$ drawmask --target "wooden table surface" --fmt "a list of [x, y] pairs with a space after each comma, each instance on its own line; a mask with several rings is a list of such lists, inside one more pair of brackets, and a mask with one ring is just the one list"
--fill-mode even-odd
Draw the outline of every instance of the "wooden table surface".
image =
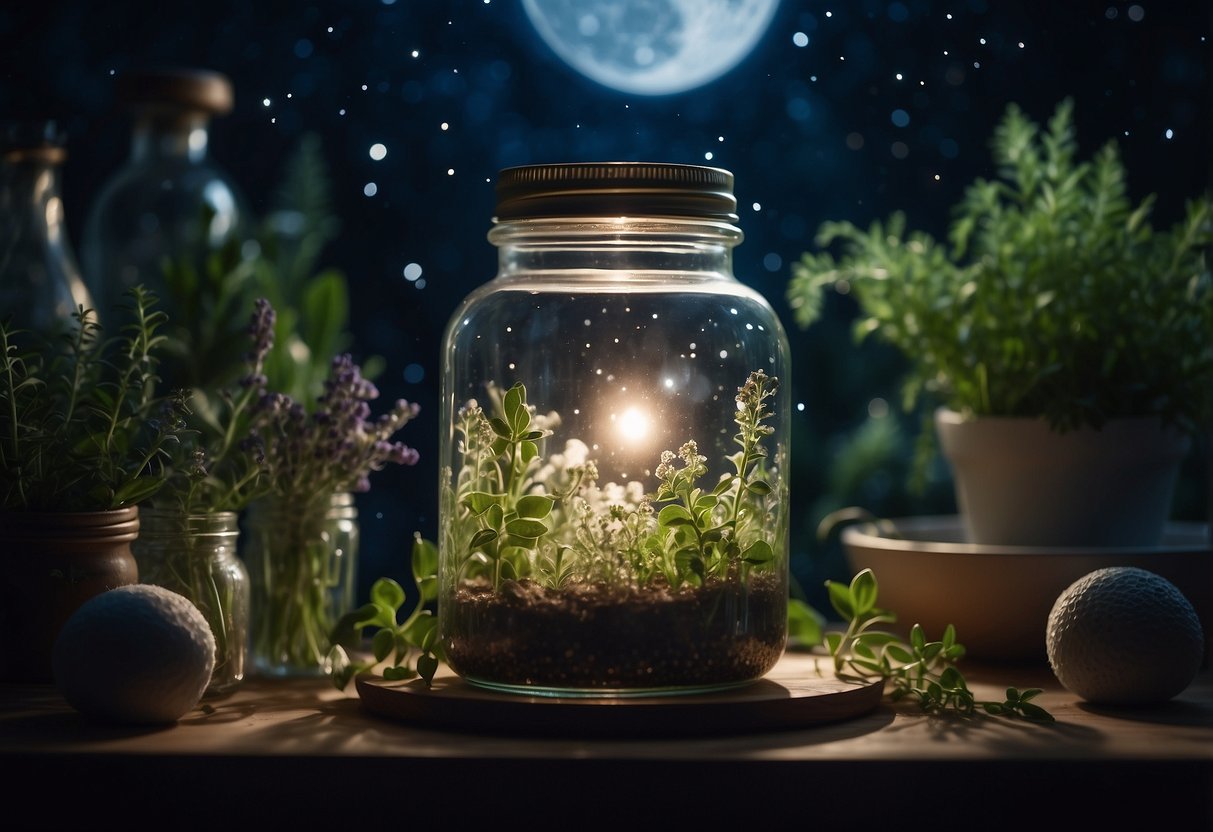
[[[998, 717], [926, 716], [913, 705], [884, 701], [857, 718], [790, 731], [718, 734], [708, 725], [695, 737], [519, 736], [508, 725], [493, 733], [438, 730], [375, 715], [364, 708], [354, 685], [339, 692], [326, 680], [249, 679], [229, 697], [207, 701], [169, 728], [138, 728], [92, 723], [66, 705], [52, 685], [0, 685], [0, 792], [18, 824], [0, 823], [0, 828], [209, 828], [341, 828], [373, 824], [408, 829], [417, 824], [461, 821], [536, 828], [649, 828], [650, 823], [792, 822], [806, 830], [851, 820], [859, 830], [884, 826], [935, 827], [946, 819], [968, 828], [1127, 828], [1213, 829], [1213, 675], [1205, 671], [1184, 693], [1165, 705], [1142, 709], [1096, 708], [1060, 688], [1047, 667], [960, 665], [978, 699], [1001, 699], [1006, 685], [1046, 688], [1039, 701], [1058, 721], [1042, 724]], [[813, 659], [789, 653], [779, 667]]]

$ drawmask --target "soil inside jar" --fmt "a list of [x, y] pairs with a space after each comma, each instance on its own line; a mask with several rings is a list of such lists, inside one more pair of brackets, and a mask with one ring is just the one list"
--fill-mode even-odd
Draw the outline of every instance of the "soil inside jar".
[[577, 584], [555, 589], [525, 579], [503, 581], [496, 592], [487, 581], [464, 581], [446, 601], [448, 608], [443, 611], [446, 658], [453, 671], [469, 680], [523, 687], [594, 690], [724, 687], [759, 678], [776, 664], [786, 644], [787, 588], [772, 575], [755, 574], [746, 581], [713, 581], [701, 587], [681, 588]]

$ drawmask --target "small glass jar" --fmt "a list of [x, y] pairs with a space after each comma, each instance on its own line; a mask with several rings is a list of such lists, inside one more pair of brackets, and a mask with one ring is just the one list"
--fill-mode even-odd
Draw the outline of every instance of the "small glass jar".
[[252, 591], [252, 656], [254, 672], [265, 677], [322, 676], [331, 671], [331, 635], [339, 619], [354, 608], [360, 527], [353, 495], [345, 491], [310, 505], [299, 505], [273, 497], [255, 500], [248, 509], [245, 560], [250, 572]]
[[248, 649], [250, 600], [248, 571], [236, 555], [239, 535], [238, 514], [234, 511], [184, 515], [174, 511], [144, 507], [141, 511], [141, 531], [132, 548], [138, 565], [141, 582], [161, 586], [185, 596], [200, 610], [210, 626], [216, 642], [216, 658], [206, 696], [225, 695], [235, 689], [244, 679]]
[[499, 274], [467, 298], [451, 317], [444, 336], [440, 452], [439, 633], [449, 667], [471, 684], [509, 692], [559, 696], [628, 696], [712, 691], [743, 685], [764, 676], [782, 655], [787, 635], [789, 409], [777, 386], [788, 376], [787, 334], [766, 299], [733, 276], [731, 253], [740, 240], [731, 172], [698, 166], [618, 162], [528, 166], [501, 171], [496, 216], [489, 238], [499, 249]]
[[73, 315], [80, 306], [91, 310], [94, 304], [82, 277], [68, 237], [60, 188], [60, 173], [66, 158], [64, 139], [54, 122], [17, 122], [9, 123], [0, 137], [0, 319], [12, 317], [14, 327], [50, 335], [54, 330], [69, 330], [74, 324]]

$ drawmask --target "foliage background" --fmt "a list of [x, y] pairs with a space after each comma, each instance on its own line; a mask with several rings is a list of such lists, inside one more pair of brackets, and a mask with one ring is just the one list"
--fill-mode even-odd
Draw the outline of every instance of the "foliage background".
[[[769, 297], [790, 332], [795, 368], [784, 394], [794, 397], [793, 571], [814, 598], [824, 579], [848, 577], [836, 541], [818, 542], [816, 524], [832, 508], [856, 504], [885, 516], [952, 512], [948, 472], [937, 466], [929, 490], [916, 496], [903, 487], [917, 418], [898, 413], [899, 356], [874, 344], [856, 348], [847, 329], [855, 310], [844, 297], [830, 297], [826, 320], [808, 332], [797, 330], [783, 296], [791, 267], [823, 220], [872, 221], [904, 208], [912, 226], [942, 235], [951, 206], [974, 175], [991, 176], [986, 138], [1010, 101], [1033, 117], [1044, 120], [1061, 97], [1072, 96], [1083, 155], [1113, 137], [1122, 145], [1134, 199], [1155, 191], [1159, 226], [1178, 218], [1182, 200], [1208, 186], [1213, 153], [1210, 83], [1212, 14], [1206, 4], [1123, 0], [1005, 3], [989, 0], [782, 0], [774, 22], [750, 57], [723, 78], [686, 93], [650, 98], [604, 89], [565, 66], [543, 43], [513, 0], [263, 0], [198, 4], [61, 0], [54, 3], [9, 3], [0, 10], [0, 115], [54, 116], [67, 129], [70, 143], [63, 190], [69, 234], [78, 235], [91, 201], [127, 153], [129, 122], [112, 107], [113, 72], [148, 64], [185, 64], [222, 70], [235, 81], [236, 109], [213, 125], [210, 154], [228, 170], [258, 214], [270, 209], [287, 156], [308, 136], [316, 136], [327, 161], [339, 230], [320, 256], [321, 264], [342, 270], [350, 280], [352, 346], [357, 358], [384, 357], [380, 385], [387, 401], [402, 396], [422, 405], [420, 417], [400, 435], [423, 454], [417, 467], [383, 471], [357, 503], [365, 526], [360, 595], [381, 574], [406, 582], [412, 531], [436, 534], [438, 346], [443, 325], [461, 298], [495, 273], [495, 252], [485, 239], [493, 209], [492, 180], [504, 165], [581, 159], [648, 159], [721, 165], [735, 172], [746, 240], [735, 254], [736, 274]], [[1207, 517], [1206, 448], [1194, 453], [1175, 503], [1178, 518]], [[388, 149], [380, 162], [367, 153], [377, 141]], [[421, 266], [421, 280], [404, 276], [407, 265]]]

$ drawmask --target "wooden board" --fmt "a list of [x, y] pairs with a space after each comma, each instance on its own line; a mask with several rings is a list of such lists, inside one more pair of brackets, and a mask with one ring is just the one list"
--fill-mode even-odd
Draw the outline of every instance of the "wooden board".
[[428, 689], [421, 680], [387, 681], [376, 675], [357, 676], [356, 687], [363, 707], [373, 714], [422, 727], [490, 734], [536, 735], [683, 736], [701, 736], [795, 730], [855, 718], [875, 710], [883, 696], [883, 683], [842, 680], [835, 677], [828, 659], [788, 653], [765, 678], [736, 689], [715, 693], [646, 697], [560, 698], [508, 694], [477, 688], [442, 667]]

